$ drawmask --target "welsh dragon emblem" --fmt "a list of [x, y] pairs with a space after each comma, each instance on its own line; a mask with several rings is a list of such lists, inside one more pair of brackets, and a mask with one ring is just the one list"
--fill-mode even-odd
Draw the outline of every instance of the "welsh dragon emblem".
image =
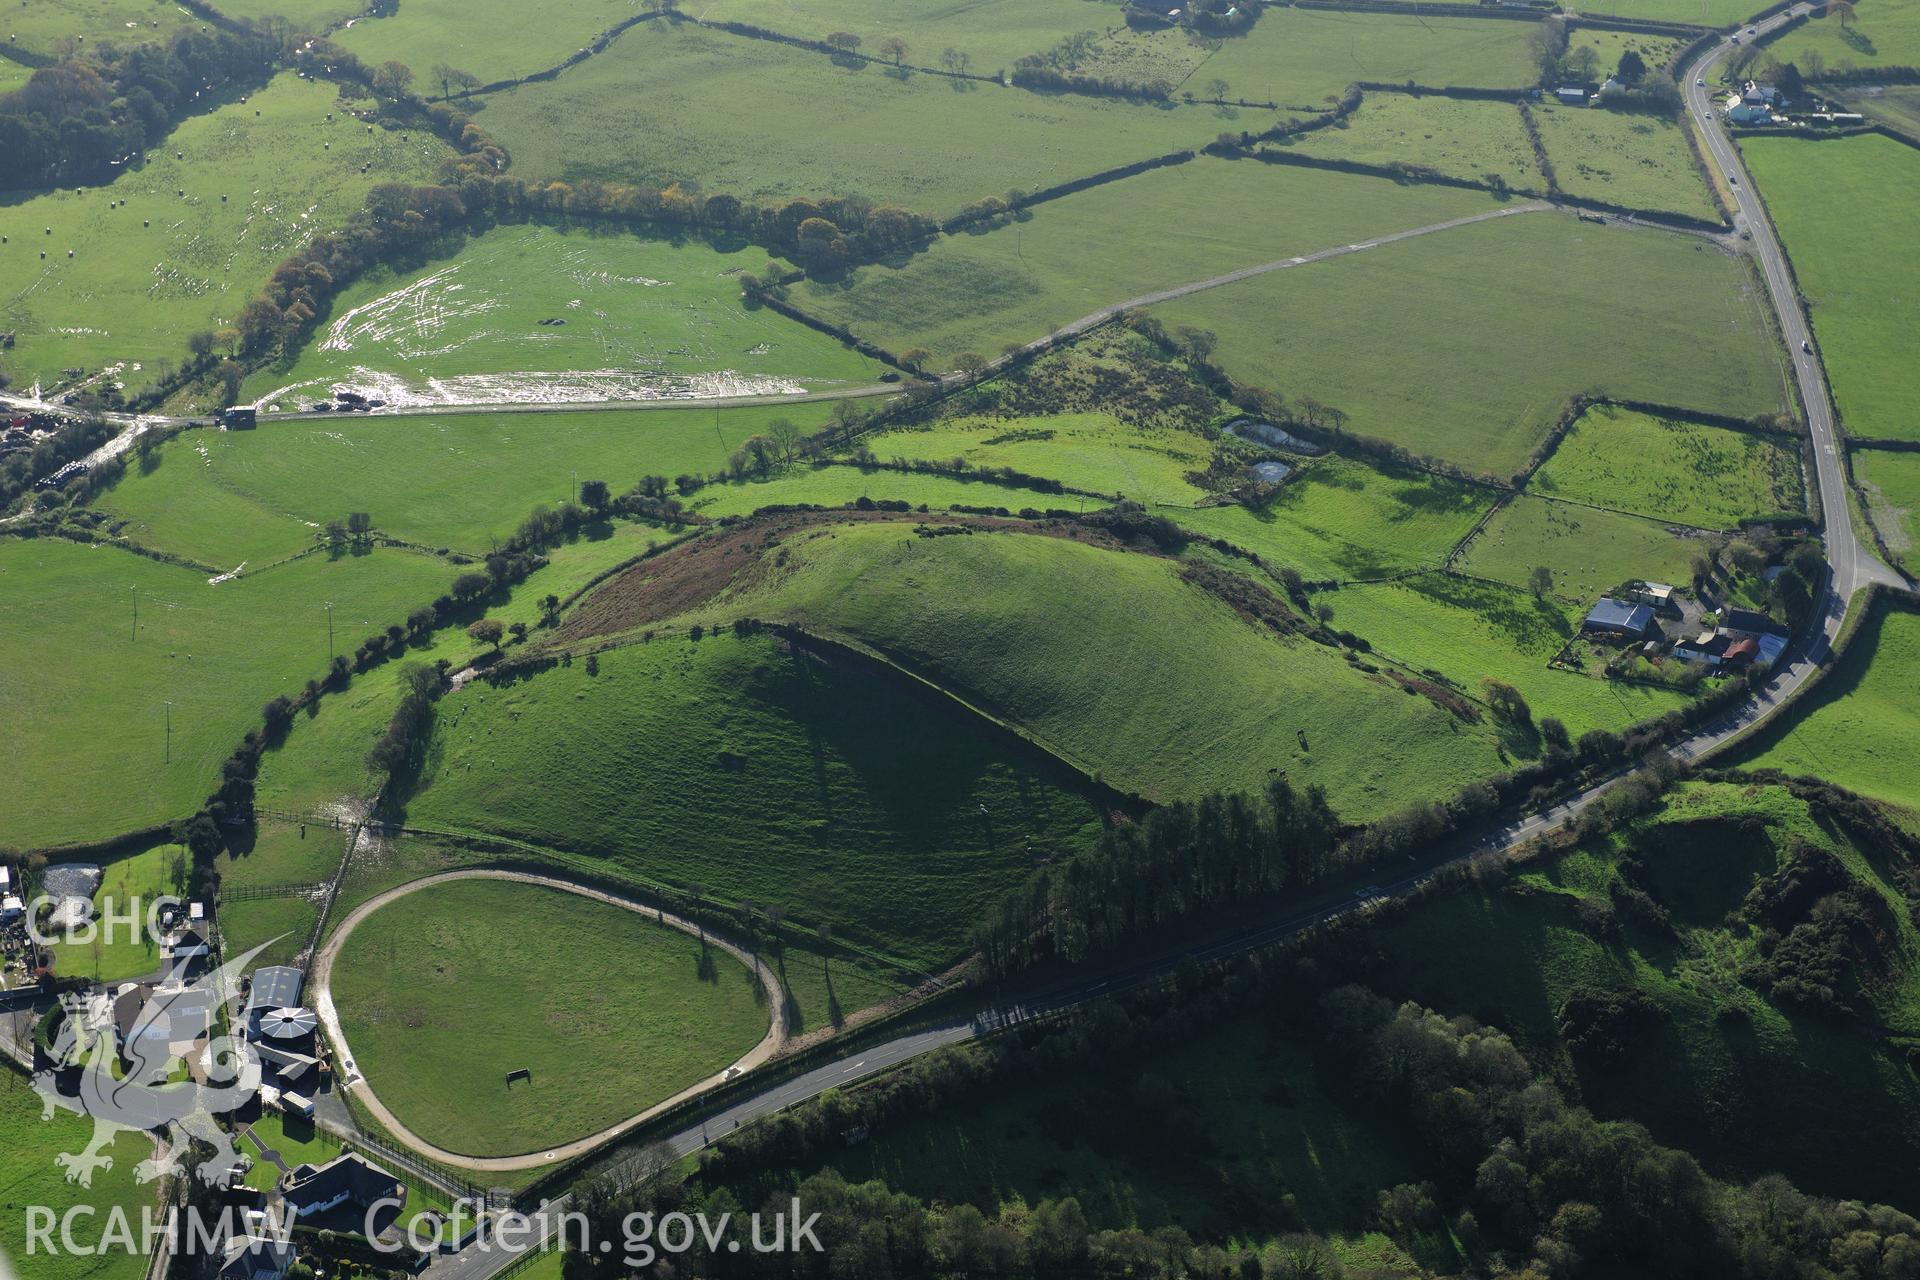
[[[42, 1121], [51, 1121], [59, 1108], [94, 1120], [92, 1139], [81, 1151], [55, 1156], [68, 1181], [90, 1187], [95, 1172], [113, 1168], [112, 1144], [122, 1131], [151, 1133], [158, 1145], [155, 1154], [135, 1167], [136, 1179], [143, 1183], [181, 1172], [190, 1139], [212, 1147], [215, 1155], [198, 1166], [199, 1177], [210, 1186], [228, 1186], [243, 1172], [245, 1161], [213, 1117], [237, 1111], [258, 1093], [262, 1072], [257, 1053], [238, 1031], [239, 976], [269, 941], [188, 984], [166, 984], [154, 991], [118, 1037], [111, 1016], [104, 1026], [90, 1025], [89, 1001], [83, 995], [62, 997], [66, 1016], [51, 1049], [52, 1068], [36, 1071], [32, 1085], [42, 1095]], [[192, 1062], [176, 1053], [180, 1021], [204, 1025], [204, 1039], [195, 1036]], [[62, 1093], [57, 1080], [79, 1066], [78, 1088]]]

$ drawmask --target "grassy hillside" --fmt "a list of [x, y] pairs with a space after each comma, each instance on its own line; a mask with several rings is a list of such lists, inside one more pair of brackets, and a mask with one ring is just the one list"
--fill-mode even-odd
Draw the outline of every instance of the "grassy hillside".
[[1614, 730], [1659, 716], [1686, 703], [1685, 695], [1549, 667], [1548, 662], [1578, 631], [1579, 611], [1552, 600], [1538, 600], [1523, 590], [1442, 575], [1428, 575], [1391, 583], [1345, 588], [1318, 598], [1333, 606], [1334, 625], [1367, 638], [1377, 652], [1417, 672], [1437, 669], [1470, 697], [1481, 697], [1481, 680], [1494, 677], [1518, 688], [1530, 704], [1534, 718], [1558, 717], [1575, 738], [1594, 727]]
[[1364, 1265], [1379, 1248], [1398, 1254], [1382, 1235], [1370, 1235], [1363, 1189], [1414, 1179], [1423, 1162], [1388, 1125], [1339, 1099], [1315, 1061], [1309, 1036], [1281, 1017], [1263, 1011], [1204, 1029], [1189, 1044], [1056, 1075], [1005, 1082], [989, 1096], [886, 1127], [860, 1146], [827, 1154], [823, 1161], [853, 1182], [879, 1177], [894, 1191], [977, 1207], [991, 1216], [1004, 1201], [1075, 1196], [1094, 1228], [1177, 1228], [1205, 1239], [1229, 1239], [1305, 1228], [1334, 1238], [1349, 1264]]
[[1920, 440], [1920, 419], [1912, 409], [1920, 395], [1920, 372], [1903, 356], [1902, 337], [1920, 321], [1920, 269], [1896, 228], [1901, 212], [1920, 200], [1920, 154], [1889, 138], [1868, 135], [1815, 146], [1784, 138], [1743, 139], [1742, 152], [1778, 226], [1801, 290], [1808, 300], [1821, 354], [1845, 428], [1853, 436]]
[[617, 495], [647, 475], [718, 471], [741, 442], [782, 416], [810, 431], [825, 423], [827, 405], [797, 404], [790, 407], [731, 409], [696, 408], [564, 413], [379, 417], [263, 424], [257, 432], [191, 431], [161, 449], [150, 473], [138, 463], [98, 506], [126, 523], [120, 532], [138, 542], [228, 567], [246, 558], [273, 558], [312, 544], [319, 526], [357, 510], [369, 512], [380, 534], [479, 556], [513, 532], [536, 504], [549, 506], [577, 495], [576, 482], [603, 478]]
[[[39, 0], [13, 7], [0, 24], [0, 36], [12, 47], [32, 56], [54, 59], [70, 48], [80, 53], [107, 43], [118, 47], [164, 39], [185, 28], [194, 19], [182, 8], [165, 0]], [[20, 65], [0, 58], [0, 72]]]
[[1, 205], [0, 327], [18, 331], [17, 347], [0, 358], [0, 365], [21, 385], [57, 380], [67, 366], [95, 373], [110, 362], [125, 364], [114, 376], [132, 388], [151, 380], [163, 363], [185, 359], [188, 333], [229, 324], [277, 264], [318, 230], [339, 227], [377, 183], [427, 180], [450, 149], [426, 131], [403, 134], [369, 126], [342, 113], [334, 87], [286, 73], [256, 94], [186, 120], [136, 169], [128, 169], [108, 186], [49, 192]]
[[[1363, 819], [1420, 799], [1437, 799], [1498, 768], [1493, 735], [1342, 661], [1335, 650], [1298, 638], [1276, 639], [1182, 577], [1173, 561], [1020, 532], [921, 537], [902, 524], [838, 524], [795, 532], [773, 554], [773, 572], [743, 568], [742, 587], [686, 616], [712, 621], [738, 616], [783, 617], [872, 646], [1028, 732], [1046, 746], [1119, 787], [1156, 799], [1259, 786], [1275, 768], [1301, 783], [1324, 783], [1343, 817]], [[602, 609], [589, 601], [562, 635], [621, 623], [621, 588], [609, 588]]]
[[[388, 904], [362, 922], [344, 946], [335, 967], [334, 990], [344, 1032], [371, 1087], [407, 1126], [434, 1143], [470, 1155], [501, 1155], [535, 1151], [601, 1129], [722, 1070], [765, 1036], [769, 1014], [755, 976], [731, 956], [635, 912], [552, 889], [506, 882], [470, 881], [432, 887]], [[504, 1077], [514, 1070], [531, 1070], [532, 1080], [508, 1086]]]
[[441, 701], [426, 777], [406, 811], [419, 824], [503, 833], [682, 887], [701, 885], [716, 898], [784, 905], [805, 930], [822, 923], [923, 968], [955, 959], [986, 906], [1017, 883], [1038, 858], [1064, 856], [1091, 840], [1099, 821], [1087, 803], [1008, 753], [995, 738], [927, 697], [853, 667], [789, 655], [770, 639], [738, 641], [728, 635], [692, 643], [678, 636], [598, 655], [595, 674], [580, 660], [503, 689], [475, 683]]
[[1178, 509], [1164, 505], [1159, 512], [1206, 536], [1223, 537], [1279, 566], [1296, 568], [1310, 580], [1364, 578], [1408, 568], [1437, 567], [1493, 503], [1493, 492], [1410, 468], [1374, 468], [1353, 459], [1330, 455], [1307, 464], [1258, 510], [1238, 505]]
[[1777, 721], [1735, 754], [1745, 764], [1820, 776], [1843, 786], [1909, 808], [1920, 808], [1920, 780], [1913, 767], [1913, 745], [1920, 734], [1920, 711], [1912, 694], [1920, 675], [1920, 613], [1901, 603], [1882, 602], [1864, 619], [1838, 663], [1817, 688], [1779, 717]]
[[884, 367], [773, 311], [742, 306], [737, 275], [762, 269], [767, 255], [756, 247], [719, 251], [698, 240], [667, 241], [602, 230], [509, 225], [470, 239], [454, 256], [415, 270], [374, 272], [344, 292], [297, 360], [256, 372], [243, 395], [295, 408], [344, 385], [400, 406], [493, 401], [646, 400], [796, 392], [872, 380]]
[[[840, 280], [810, 280], [794, 289], [794, 302], [895, 352], [924, 346], [942, 366], [960, 351], [996, 355], [1006, 343], [1030, 341], [1083, 316], [1147, 293], [1211, 278], [1239, 268], [1340, 245], [1375, 234], [1423, 226], [1496, 208], [1488, 196], [1446, 188], [1401, 186], [1378, 178], [1202, 157], [1184, 165], [1147, 172], [1046, 203], [1004, 227], [944, 237], [919, 254], [855, 269]], [[1211, 211], [1205, 219], [1191, 216], [1197, 206]]]
[[1520, 467], [1571, 393], [1599, 389], [1611, 395], [1746, 416], [1778, 409], [1784, 389], [1759, 299], [1739, 263], [1694, 237], [1584, 223], [1567, 216], [1536, 214], [1469, 226], [1215, 289], [1152, 308], [1163, 323], [1204, 327], [1219, 336], [1213, 360], [1237, 379], [1296, 396], [1305, 394], [1348, 413], [1351, 432], [1388, 439], [1419, 452], [1504, 475]]
[[[1902, 887], [1913, 857], [1849, 833], [1781, 788], [1688, 785], [1624, 837], [1536, 864], [1499, 889], [1472, 890], [1427, 904], [1383, 931], [1395, 993], [1499, 1024], [1599, 1112], [1642, 1119], [1665, 1142], [1684, 1144], [1721, 1176], [1744, 1178], [1780, 1171], [1808, 1189], [1920, 1205], [1912, 1154], [1920, 1145], [1920, 1083], [1905, 1053], [1916, 1023], [1920, 950]], [[1822, 1014], [1772, 984], [1816, 956], [1835, 957], [1829, 972], [1856, 1013]], [[1815, 923], [1814, 897], [1838, 893], [1822, 910], [1829, 921], [1864, 919], [1850, 950]], [[1888, 1026], [1888, 1039], [1869, 1033], [1862, 1022]]]
[[835, 465], [823, 467], [797, 466], [766, 477], [744, 478], [706, 486], [686, 505], [694, 512], [717, 519], [732, 515], [745, 515], [770, 505], [802, 503], [838, 508], [865, 498], [876, 501], [902, 501], [937, 512], [956, 506], [985, 508], [1091, 510], [1107, 505], [1106, 501], [988, 483], [984, 480], [904, 473], [882, 468]]
[[1223, 127], [1212, 107], [1156, 106], [1081, 96], [1043, 96], [977, 82], [916, 75], [898, 79], [881, 68], [684, 25], [645, 24], [558, 80], [516, 88], [489, 98], [484, 125], [515, 157], [515, 172], [528, 179], [688, 182], [757, 202], [853, 194], [943, 217], [976, 200], [1018, 188], [1031, 190], [1165, 152], [1203, 146]]
[[1792, 443], [1676, 419], [1657, 417], [1611, 406], [1600, 406], [1586, 412], [1528, 484], [1538, 494], [1622, 510], [1656, 519], [1715, 529], [1732, 529], [1742, 520], [1803, 513], [1805, 506], [1799, 453]]
[[1213, 443], [1192, 432], [1129, 427], [1105, 412], [1055, 415], [1019, 420], [953, 418], [922, 428], [888, 431], [862, 441], [883, 461], [899, 459], [943, 463], [963, 458], [970, 467], [985, 469], [1003, 467], [1060, 481], [1073, 488], [1118, 495], [1144, 503], [1194, 503], [1206, 495], [1187, 476], [1206, 470], [1213, 456]]
[[260, 706], [276, 694], [294, 694], [328, 662], [327, 602], [332, 602], [337, 648], [343, 652], [445, 590], [457, 570], [440, 559], [388, 547], [331, 561], [323, 554], [212, 586], [202, 574], [107, 547], [90, 548], [53, 538], [31, 541], [0, 539], [0, 595], [34, 605], [0, 612], [0, 669], [35, 674], [0, 684], [0, 718], [8, 724], [15, 762], [0, 781], [0, 841], [23, 845], [97, 839], [194, 813], [219, 780], [219, 767], [247, 730], [258, 727]]

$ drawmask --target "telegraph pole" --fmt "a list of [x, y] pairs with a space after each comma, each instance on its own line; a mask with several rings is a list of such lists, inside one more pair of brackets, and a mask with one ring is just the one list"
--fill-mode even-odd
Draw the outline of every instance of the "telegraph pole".
[[170, 764], [171, 716], [171, 701], [164, 702], [165, 710], [165, 762]]
[[331, 602], [326, 602], [325, 607], [327, 614], [329, 656], [330, 662], [334, 656], [333, 607]]

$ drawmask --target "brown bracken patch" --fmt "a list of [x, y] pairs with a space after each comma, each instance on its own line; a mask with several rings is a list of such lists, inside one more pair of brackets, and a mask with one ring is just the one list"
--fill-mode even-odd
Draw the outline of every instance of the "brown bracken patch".
[[552, 643], [562, 647], [597, 637], [634, 631], [759, 585], [779, 569], [784, 554], [779, 545], [791, 535], [823, 525], [862, 522], [883, 522], [983, 530], [1000, 530], [1066, 538], [1117, 549], [1124, 545], [1104, 530], [1065, 519], [1020, 519], [938, 512], [840, 510], [784, 511], [755, 517], [695, 537], [614, 576], [580, 602], [554, 634]]

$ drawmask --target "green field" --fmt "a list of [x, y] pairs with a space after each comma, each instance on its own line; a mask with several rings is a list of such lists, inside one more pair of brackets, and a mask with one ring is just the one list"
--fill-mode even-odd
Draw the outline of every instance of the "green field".
[[[813, 53], [687, 26], [647, 24], [553, 82], [521, 87], [489, 97], [481, 122], [515, 157], [514, 172], [522, 178], [667, 183], [688, 182], [762, 204], [793, 197], [859, 196], [940, 217], [1013, 188], [1032, 190], [1126, 163], [1211, 142], [1224, 126], [1212, 107], [1147, 105], [1081, 96], [1052, 96], [932, 76], [895, 77], [873, 65], [848, 66]], [[1239, 128], [1263, 128], [1273, 114], [1246, 111]]]
[[1512, 189], [1538, 191], [1546, 188], [1516, 108], [1510, 103], [1374, 92], [1367, 95], [1360, 108], [1342, 122], [1273, 145], [1303, 155], [1379, 165], [1404, 165], [1427, 168], [1453, 178], [1492, 181], [1494, 175]]
[[1845, 429], [1852, 436], [1920, 440], [1920, 365], [1907, 358], [1904, 337], [1920, 320], [1920, 265], [1907, 250], [1909, 240], [1897, 230], [1903, 212], [1920, 199], [1920, 156], [1907, 146], [1886, 137], [1872, 136], [1808, 144], [1792, 138], [1743, 138], [1742, 153], [1778, 225], [1819, 340], [1820, 352]]
[[1531, 214], [1459, 228], [1252, 279], [1153, 307], [1164, 324], [1203, 327], [1219, 336], [1213, 360], [1235, 378], [1294, 396], [1305, 394], [1347, 412], [1352, 433], [1380, 438], [1502, 476], [1519, 469], [1570, 395], [1582, 391], [1746, 416], [1778, 409], [1784, 388], [1759, 298], [1740, 263], [1690, 236], [1588, 224], [1566, 216]]
[[262, 947], [252, 962], [256, 965], [281, 965], [302, 963], [300, 953], [306, 944], [318, 917], [318, 906], [312, 898], [302, 896], [258, 899], [222, 905], [220, 916], [223, 945], [235, 955]]
[[[927, 428], [890, 431], [863, 441], [883, 461], [898, 459], [947, 463], [960, 458], [975, 469], [1010, 467], [1018, 471], [1058, 480], [1072, 488], [1116, 495], [1144, 503], [1191, 504], [1206, 496], [1187, 476], [1208, 469], [1214, 446], [1200, 435], [1176, 430], [1149, 430], [1130, 427], [1103, 413], [1082, 413], [1012, 421], [996, 419], [947, 419]], [[1074, 505], [1055, 496], [1034, 505]], [[993, 505], [1015, 505], [1013, 490], [1006, 499]]]
[[[366, 769], [365, 755], [386, 728], [401, 691], [406, 666], [447, 661], [450, 670], [460, 671], [485, 649], [457, 625], [436, 630], [425, 645], [410, 650], [406, 662], [388, 664], [356, 677], [345, 691], [328, 694], [317, 715], [300, 719], [287, 741], [264, 757], [255, 789], [262, 804], [286, 811], [357, 812], [374, 795], [380, 780]], [[606, 537], [587, 536], [551, 549], [547, 566], [531, 574], [505, 601], [491, 601], [486, 615], [504, 624], [525, 623], [539, 634], [544, 595], [569, 596], [596, 576], [643, 554], [656, 531], [646, 526], [622, 524]], [[259, 845], [243, 863], [233, 864], [239, 883], [301, 884], [316, 881], [338, 861], [339, 844], [315, 845], [315, 830], [304, 840], [273, 825], [263, 829]]]
[[1817, 79], [1818, 69], [1845, 71], [1852, 68], [1911, 67], [1920, 63], [1920, 10], [1899, 0], [1868, 0], [1867, 9], [1857, 10], [1843, 22], [1838, 15], [1827, 15], [1806, 22], [1767, 45], [1767, 52], [1783, 63], [1794, 63], [1809, 79]]
[[184, 121], [144, 162], [104, 187], [59, 190], [1, 206], [0, 326], [18, 331], [18, 344], [0, 363], [20, 385], [56, 381], [67, 366], [95, 373], [109, 365], [125, 365], [114, 376], [132, 387], [152, 379], [164, 365], [185, 358], [188, 333], [230, 323], [279, 262], [319, 230], [338, 228], [378, 182], [421, 182], [450, 151], [425, 131], [403, 137], [343, 115], [332, 86], [288, 74], [248, 99]]
[[51, 1121], [42, 1121], [40, 1096], [18, 1071], [0, 1070], [0, 1175], [0, 1266], [15, 1265], [19, 1276], [40, 1280], [142, 1280], [149, 1260], [139, 1245], [114, 1247], [97, 1256], [26, 1251], [26, 1205], [46, 1206], [58, 1216], [79, 1205], [92, 1210], [93, 1216], [75, 1215], [74, 1240], [85, 1246], [99, 1243], [115, 1208], [125, 1215], [134, 1240], [139, 1240], [142, 1207], [152, 1207], [157, 1218], [160, 1206], [153, 1187], [137, 1185], [134, 1174], [137, 1164], [151, 1155], [151, 1142], [140, 1132], [121, 1133], [108, 1153], [113, 1159], [111, 1169], [95, 1172], [90, 1189], [68, 1181], [54, 1158], [61, 1153], [81, 1153], [93, 1130], [92, 1120], [59, 1110]]
[[1592, 728], [1618, 730], [1682, 706], [1687, 699], [1675, 692], [1618, 682], [1550, 667], [1547, 662], [1577, 633], [1578, 612], [1553, 600], [1538, 600], [1523, 590], [1444, 575], [1429, 575], [1394, 583], [1349, 587], [1315, 598], [1333, 605], [1333, 624], [1369, 639], [1375, 652], [1417, 672], [1437, 670], [1469, 697], [1482, 697], [1481, 681], [1490, 677], [1512, 684], [1528, 700], [1535, 722], [1547, 717], [1560, 718], [1575, 739]]
[[372, 64], [391, 57], [415, 70], [415, 92], [438, 98], [444, 88], [431, 72], [442, 63], [471, 73], [484, 83], [517, 78], [552, 67], [622, 20], [646, 11], [640, 0], [575, 0], [541, 9], [538, 22], [528, 22], [526, 8], [509, 0], [415, 0], [383, 18], [358, 22], [335, 37], [335, 42]]
[[[913, 256], [858, 268], [841, 281], [809, 280], [792, 291], [795, 303], [895, 352], [923, 346], [943, 365], [962, 350], [995, 356], [1008, 343], [1029, 341], [1083, 316], [1140, 295], [1210, 278], [1239, 268], [1340, 245], [1371, 235], [1428, 225], [1496, 208], [1489, 197], [1446, 188], [1402, 187], [1378, 178], [1204, 157], [1187, 164], [1142, 174], [1037, 206], [1030, 217], [992, 231], [947, 236]], [[1193, 218], [1194, 208], [1207, 208], [1211, 216]]]
[[879, 46], [889, 38], [899, 38], [910, 46], [904, 62], [910, 66], [939, 67], [942, 50], [952, 48], [970, 55], [973, 72], [987, 74], [1010, 69], [1019, 57], [1047, 50], [1064, 37], [1090, 28], [1111, 32], [1121, 21], [1123, 11], [1117, 4], [1091, 3], [1087, 0], [944, 0], [937, 4], [902, 4], [888, 0], [713, 0], [695, 11], [701, 19], [749, 24], [806, 39], [821, 39], [830, 32], [845, 31], [862, 37], [861, 53], [884, 58]]
[[365, 6], [354, 0], [221, 0], [217, 7], [221, 13], [233, 18], [255, 21], [281, 16], [290, 19], [298, 30], [316, 31], [361, 15], [364, 21]]
[[1061, 856], [1088, 844], [1099, 824], [1088, 804], [935, 701], [841, 664], [789, 658], [770, 641], [711, 638], [695, 645], [678, 636], [599, 655], [596, 676], [581, 661], [504, 689], [476, 683], [441, 702], [426, 779], [406, 810], [417, 826], [495, 831], [567, 853], [608, 860], [625, 870], [682, 887], [699, 883], [718, 898], [784, 904], [807, 929], [820, 922], [922, 968], [942, 965], [960, 954], [973, 923], [1043, 855]]
[[[0, 668], [36, 674], [0, 685], [0, 712], [15, 748], [14, 764], [0, 781], [0, 841], [28, 845], [102, 838], [193, 814], [219, 781], [219, 767], [247, 730], [258, 727], [260, 706], [274, 694], [293, 694], [329, 660], [326, 605], [331, 600], [339, 644], [346, 650], [446, 589], [457, 570], [439, 559], [390, 548], [332, 561], [321, 555], [210, 587], [205, 575], [107, 547], [90, 548], [51, 538], [38, 541], [0, 540], [0, 596], [33, 602], [33, 608], [0, 610]], [[140, 630], [131, 631], [137, 601]]]
[[1849, 458], [1855, 477], [1868, 493], [1870, 513], [1874, 524], [1896, 559], [1910, 571], [1920, 566], [1915, 556], [1916, 543], [1920, 538], [1920, 454], [1889, 451], [1854, 450]]
[[[197, 22], [187, 11], [168, 0], [30, 0], [24, 0], [0, 18], [0, 40], [30, 55], [54, 58], [95, 51], [104, 44], [121, 47], [164, 38]], [[0, 58], [0, 70], [20, 65]]]
[[[120, 917], [137, 910], [142, 925], [135, 932], [118, 923], [98, 927], [98, 942], [56, 942], [51, 946], [56, 972], [65, 977], [86, 977], [98, 982], [113, 983], [151, 974], [163, 968], [160, 948], [144, 927], [157, 898], [184, 895], [185, 847], [167, 842], [102, 863], [102, 884], [94, 895], [97, 921], [110, 912]], [[183, 877], [177, 883], [172, 873], [177, 858]]]
[[[1219, 789], [1255, 789], [1277, 768], [1299, 783], [1323, 783], [1343, 816], [1358, 821], [1421, 799], [1437, 799], [1498, 768], [1491, 734], [1342, 661], [1335, 650], [1297, 637], [1282, 639], [1256, 629], [1220, 601], [1180, 579], [1176, 565], [1163, 559], [1096, 548], [1059, 538], [1015, 533], [921, 538], [899, 524], [841, 524], [797, 534], [781, 544], [789, 567], [760, 590], [743, 590], [689, 617], [778, 616], [870, 646], [1023, 729], [1051, 750], [1119, 787], [1159, 801]], [[616, 621], [587, 606], [569, 626], [584, 631]]]
[[[1885, 902], [1886, 933], [1872, 945], [1888, 962], [1867, 980], [1863, 1016], [1903, 1037], [1915, 1026], [1915, 961], [1920, 955], [1900, 884], [1911, 867], [1901, 854], [1859, 846], [1781, 789], [1730, 784], [1685, 786], [1625, 838], [1527, 866], [1507, 886], [1472, 888], [1423, 905], [1384, 932], [1390, 993], [1489, 1021], [1512, 1032], [1538, 1067], [1558, 1077], [1599, 1114], [1641, 1120], [1662, 1142], [1682, 1144], [1719, 1176], [1740, 1180], [1782, 1172], [1807, 1191], [1913, 1203], [1913, 1153], [1920, 1148], [1920, 1083], [1897, 1040], [1869, 1033], [1853, 1021], [1793, 1012], [1761, 996], [1742, 977], [1766, 951], [1761, 929], [1739, 910], [1755, 879], [1777, 873], [1801, 843], [1831, 853], [1854, 881]], [[1563, 1000], [1579, 988], [1638, 993], [1652, 1011], [1621, 1038], [1621, 1053], [1605, 1057], [1572, 1051], [1564, 1038]], [[1618, 889], [1638, 888], [1673, 921], [1672, 932], [1634, 926]], [[1784, 1107], [1796, 1122], [1778, 1124]]]
[[1590, 601], [1630, 580], [1643, 579], [1678, 584], [1692, 581], [1692, 556], [1707, 549], [1703, 541], [1684, 538], [1655, 521], [1521, 494], [1504, 506], [1478, 535], [1456, 567], [1468, 573], [1524, 588], [1533, 569], [1542, 565], [1552, 570], [1555, 594], [1570, 601]]
[[1410, 568], [1437, 567], [1491, 505], [1495, 496], [1486, 490], [1408, 468], [1375, 469], [1355, 460], [1333, 456], [1308, 464], [1257, 511], [1238, 505], [1180, 509], [1161, 507], [1159, 512], [1207, 537], [1223, 537], [1276, 565], [1295, 568], [1311, 580], [1363, 578]]
[[242, 394], [293, 409], [344, 385], [396, 405], [673, 399], [791, 393], [871, 380], [886, 369], [833, 339], [763, 308], [742, 305], [737, 274], [761, 269], [767, 256], [757, 248], [718, 252], [702, 241], [649, 239], [630, 233], [517, 226], [496, 228], [472, 240], [454, 257], [411, 272], [375, 271], [343, 294], [297, 360], [256, 373]]
[[741, 442], [783, 416], [809, 431], [825, 424], [827, 405], [804, 403], [772, 408], [698, 408], [527, 414], [513, 413], [358, 417], [345, 415], [333, 421], [266, 422], [255, 432], [192, 431], [165, 446], [153, 471], [131, 464], [126, 479], [95, 505], [127, 523], [121, 533], [135, 541], [229, 568], [247, 558], [273, 559], [313, 545], [319, 526], [355, 510], [368, 511], [378, 532], [407, 541], [481, 555], [512, 534], [535, 504], [553, 505], [577, 493], [576, 482], [603, 478], [618, 495], [647, 475], [718, 471]]
[[1570, 196], [1638, 209], [1675, 213], [1714, 222], [1722, 220], [1695, 162], [1681, 124], [1654, 114], [1551, 104], [1536, 110], [1535, 119], [1561, 189]]
[[1123, 67], [1135, 80], [1161, 80], [1211, 98], [1214, 81], [1227, 83], [1226, 98], [1313, 107], [1335, 99], [1354, 81], [1435, 86], [1518, 87], [1534, 79], [1526, 44], [1528, 24], [1447, 17], [1419, 18], [1400, 15], [1273, 7], [1266, 9], [1245, 33], [1218, 40], [1174, 30], [1123, 33], [1100, 43], [1081, 72], [1106, 76]]
[[1900, 85], [1871, 86], [1841, 91], [1846, 108], [1864, 113], [1870, 120], [1886, 124], [1909, 135], [1920, 135], [1920, 87]]
[[1652, 20], [1710, 27], [1725, 26], [1744, 21], [1757, 10], [1751, 0], [1591, 0], [1581, 7], [1581, 11], [1609, 17]]
[[1920, 614], [1909, 607], [1882, 603], [1864, 618], [1839, 663], [1809, 694], [1735, 754], [1745, 764], [1819, 776], [1840, 785], [1909, 808], [1920, 809], [1920, 778], [1913, 766], [1913, 745], [1920, 732], [1920, 710], [1912, 693], [1920, 677]]
[[[757, 979], [733, 957], [638, 913], [545, 887], [477, 880], [436, 886], [395, 901], [362, 921], [335, 962], [334, 989], [345, 1035], [369, 1084], [403, 1123], [427, 1140], [464, 1154], [501, 1155], [533, 1151], [602, 1129], [720, 1071], [762, 1039], [769, 1015]], [[508, 1087], [506, 1073], [530, 1069], [533, 1080]]]
[[1569, 33], [1568, 54], [1582, 48], [1593, 48], [1598, 60], [1597, 65], [1603, 77], [1618, 67], [1622, 55], [1629, 50], [1639, 53], [1648, 68], [1656, 72], [1670, 63], [1682, 47], [1682, 41], [1636, 32], [1583, 27], [1577, 27]]
[[1711, 529], [1733, 529], [1743, 520], [1805, 513], [1800, 454], [1791, 442], [1604, 405], [1585, 413], [1528, 484], [1537, 494], [1621, 510], [1655, 519]]

